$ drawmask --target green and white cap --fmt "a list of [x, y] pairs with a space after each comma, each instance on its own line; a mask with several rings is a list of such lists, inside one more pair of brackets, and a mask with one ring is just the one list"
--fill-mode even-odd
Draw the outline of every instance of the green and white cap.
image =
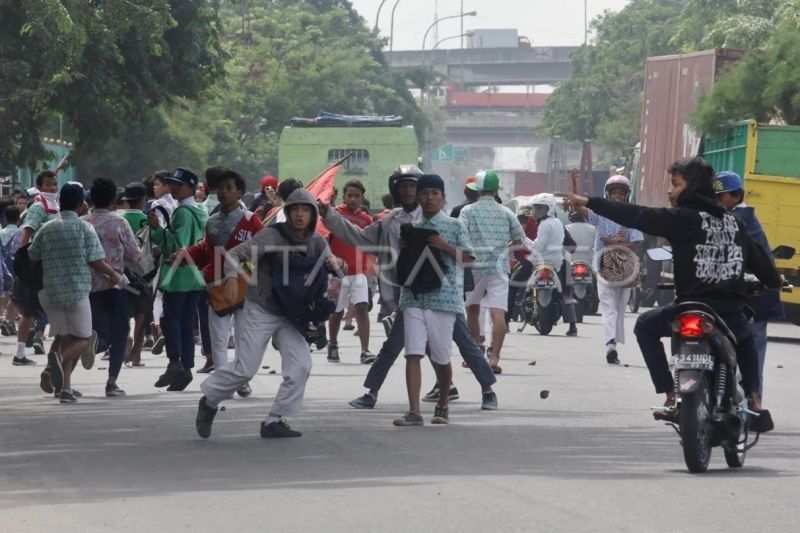
[[481, 192], [487, 192], [498, 191], [500, 184], [499, 176], [492, 170], [480, 171], [475, 176], [475, 181], [466, 184], [466, 187], [474, 191]]

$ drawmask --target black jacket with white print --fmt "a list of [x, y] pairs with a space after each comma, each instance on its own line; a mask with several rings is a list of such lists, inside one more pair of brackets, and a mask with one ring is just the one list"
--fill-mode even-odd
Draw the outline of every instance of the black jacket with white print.
[[678, 302], [690, 300], [706, 303], [722, 315], [741, 311], [745, 303], [746, 293], [744, 278], [745, 267], [756, 275], [767, 287], [778, 288], [781, 282], [780, 277], [766, 252], [749, 238], [747, 230], [736, 217], [715, 200], [691, 190], [686, 190], [678, 197], [678, 208], [652, 208], [595, 198], [589, 200], [588, 207], [595, 212], [628, 227], [636, 228], [651, 235], [665, 237], [672, 246], [676, 298]]

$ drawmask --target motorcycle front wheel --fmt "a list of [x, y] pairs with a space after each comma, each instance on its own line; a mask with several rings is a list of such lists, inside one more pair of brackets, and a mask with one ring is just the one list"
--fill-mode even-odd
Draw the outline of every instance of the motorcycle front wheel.
[[711, 437], [712, 431], [711, 416], [712, 410], [708, 378], [704, 375], [695, 391], [681, 396], [679, 419], [680, 433], [685, 463], [691, 473], [701, 473], [707, 470], [711, 455]]

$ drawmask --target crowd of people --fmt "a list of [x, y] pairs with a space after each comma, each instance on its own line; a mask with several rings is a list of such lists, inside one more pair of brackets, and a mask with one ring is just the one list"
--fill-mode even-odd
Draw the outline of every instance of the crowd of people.
[[[562, 193], [570, 220], [559, 218], [560, 199], [554, 194], [538, 194], [513, 211], [499, 202], [500, 180], [496, 171], [481, 171], [464, 182], [465, 202], [445, 214], [445, 180], [411, 165], [401, 165], [390, 175], [382, 212], [369, 213], [363, 182], [353, 179], [342, 186], [342, 203], [335, 205], [337, 190], [323, 198], [313, 196], [299, 180], [263, 177], [258, 193], [248, 199], [245, 179], [233, 170], [218, 166], [207, 169], [202, 179], [188, 168], [157, 172], [150, 179], [121, 186], [108, 178], [96, 178], [88, 188], [72, 181], [59, 187], [57, 174], [46, 170], [37, 175], [35, 188], [5, 198], [0, 244], [2, 279], [0, 331], [18, 339], [13, 365], [34, 366], [27, 349], [48, 357], [39, 385], [63, 404], [76, 403], [82, 394], [72, 386], [72, 373], [79, 363], [90, 369], [98, 353], [109, 359], [105, 395], [112, 398], [126, 395], [118, 383], [123, 366], [142, 367], [142, 350], [166, 354], [167, 365], [154, 387], [182, 392], [200, 372], [206, 374], [195, 420], [198, 435], [208, 438], [221, 403], [235, 394], [246, 398], [270, 342], [280, 355], [282, 380], [259, 431], [264, 438], [300, 437], [286, 419], [298, 417], [312, 366], [311, 348], [327, 349], [327, 361], [334, 364], [349, 356], [338, 347], [341, 330], [356, 330], [360, 345], [359, 361], [369, 367], [364, 383], [365, 392], [349, 402], [356, 409], [373, 409], [392, 364], [404, 350], [409, 409], [392, 422], [397, 426], [424, 426], [421, 401], [435, 403], [430, 424], [450, 422], [449, 402], [459, 398], [451, 367], [452, 341], [482, 389], [482, 410], [497, 410], [496, 382], [505, 338], [518, 301], [539, 263], [553, 264], [561, 284], [567, 337], [577, 336], [576, 302], [570, 293], [570, 261], [590, 262], [596, 275], [607, 363], [619, 364], [618, 345], [625, 342], [624, 316], [629, 292], [640, 281], [636, 258], [642, 252], [644, 233], [666, 237], [674, 247], [677, 300], [691, 296], [716, 308], [736, 334], [744, 385], [752, 409], [760, 411], [767, 321], [782, 314], [775, 292], [758, 297], [756, 322], [751, 327], [740, 314], [745, 301], [741, 278], [746, 266], [773, 289], [781, 284], [767, 253], [768, 245], [752, 210], [743, 204], [742, 180], [732, 172], [715, 175], [707, 163], [695, 158], [672, 166], [671, 209], [649, 209], [630, 204], [631, 185], [625, 176], [611, 176], [600, 199]], [[634, 329], [658, 393], [666, 393], [666, 407], [674, 406], [673, 384], [660, 338], [669, 335], [670, 305], [641, 314]], [[713, 245], [709, 231], [727, 230], [740, 253], [728, 255], [723, 266], [708, 263], [714, 256], [705, 252], [702, 272], [696, 269], [700, 247]], [[376, 298], [386, 339], [375, 355], [370, 350], [370, 312]], [[428, 356], [437, 384], [422, 396], [422, 361]], [[197, 343], [205, 362], [194, 370]], [[46, 326], [53, 343], [44, 350]]]

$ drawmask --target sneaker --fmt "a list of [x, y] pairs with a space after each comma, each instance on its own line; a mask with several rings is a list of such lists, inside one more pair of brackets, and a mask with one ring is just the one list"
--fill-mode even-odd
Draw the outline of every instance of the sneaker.
[[431, 420], [432, 424], [449, 424], [449, 407], [442, 407], [436, 404], [434, 414]]
[[110, 351], [108, 350], [106, 350], [103, 354], [101, 358], [102, 361], [109, 361], [110, 359]]
[[80, 398], [84, 395], [81, 392], [73, 387], [72, 389], [72, 393], [76, 398]]
[[495, 392], [487, 392], [482, 394], [482, 401], [481, 410], [498, 410], [498, 404], [497, 397]]
[[162, 335], [156, 339], [151, 349], [151, 353], [155, 355], [160, 355], [163, 351], [165, 343], [165, 339], [163, 335]]
[[328, 341], [326, 328], [323, 323], [317, 330], [318, 334], [317, 338], [314, 343], [316, 347], [316, 349], [321, 350], [328, 346], [329, 341]]
[[362, 364], [372, 364], [376, 360], [376, 356], [367, 350], [365, 350], [361, 352], [360, 359]]
[[145, 349], [152, 349], [154, 345], [154, 340], [152, 335], [146, 335], [143, 342], [142, 348]]
[[619, 365], [620, 363], [616, 349], [613, 348], [608, 351], [606, 357], [608, 365], [609, 364]]
[[571, 324], [568, 330], [565, 335], [569, 337], [575, 337], [578, 335], [578, 331], [576, 326], [574, 325], [576, 324]]
[[[422, 401], [429, 402], [435, 402], [439, 400], [440, 391], [437, 383], [430, 392], [425, 395], [422, 399]], [[460, 397], [457, 387], [451, 385], [448, 396], [449, 401], [454, 401], [459, 399]]]
[[26, 348], [31, 348], [35, 339], [35, 332], [32, 328], [27, 336], [26, 343]]
[[333, 363], [339, 363], [340, 359], [338, 351], [338, 346], [328, 344], [328, 350], [327, 361]]
[[170, 385], [178, 375], [182, 374], [184, 370], [183, 365], [179, 362], [170, 362], [167, 367], [164, 373], [160, 376], [155, 384], [156, 388], [164, 387]]
[[376, 398], [371, 395], [367, 393], [364, 395], [349, 402], [349, 405], [357, 409], [373, 409], [377, 402]]
[[40, 387], [42, 391], [49, 394], [54, 392], [54, 388], [51, 379], [51, 373], [48, 365], [40, 374]]
[[394, 319], [392, 315], [388, 315], [381, 320], [382, 323], [385, 331], [386, 336], [389, 337], [394, 323]]
[[0, 334], [2, 334], [2, 336], [11, 336], [12, 334], [10, 331], [9, 327], [9, 323], [4, 320], [0, 323]]
[[13, 359], [12, 364], [14, 366], [34, 366], [38, 363], [26, 357], [19, 358], [15, 356]]
[[410, 411], [406, 411], [402, 416], [397, 418], [393, 420], [393, 425], [401, 427], [420, 426], [424, 426], [424, 421], [421, 415], [414, 413]]
[[187, 368], [182, 372], [177, 374], [170, 385], [167, 387], [167, 391], [183, 391], [193, 380], [193, 376], [191, 370]]
[[351, 324], [345, 324], [342, 329], [346, 331], [351, 331], [355, 329], [355, 326]]
[[252, 389], [249, 383], [249, 382], [240, 386], [236, 391], [239, 396], [243, 398], [245, 398], [251, 395], [252, 393]]
[[115, 384], [107, 384], [105, 388], [105, 395], [108, 397], [121, 397], [126, 395], [125, 391], [121, 389]]
[[210, 373], [214, 371], [214, 365], [213, 360], [209, 359], [207, 359], [205, 365], [196, 372], [199, 373]]
[[34, 350], [34, 354], [37, 355], [44, 355], [46, 352], [44, 348], [43, 340], [40, 338], [35, 338], [33, 342], [32, 341], [32, 346]]
[[217, 408], [213, 408], [208, 405], [206, 397], [204, 396], [199, 400], [198, 411], [196, 417], [196, 429], [200, 437], [206, 439], [210, 437], [213, 422], [218, 410]]
[[82, 352], [80, 357], [81, 361], [83, 367], [88, 370], [93, 367], [97, 350], [97, 340], [98, 336], [96, 331], [92, 330], [91, 336], [90, 336], [87, 348]]
[[11, 335], [16, 337], [18, 334], [17, 328], [13, 322], [8, 322], [7, 324], [9, 331]]
[[281, 419], [282, 420], [268, 424], [262, 422], [260, 430], [260, 434], [262, 438], [294, 438], [303, 436], [301, 432], [291, 429], [289, 425], [285, 420]]
[[71, 392], [66, 391], [62, 390], [59, 395], [59, 400], [61, 404], [73, 404], [78, 402], [77, 397]]
[[48, 354], [48, 366], [50, 370], [50, 375], [53, 389], [62, 390], [64, 375], [61, 356], [56, 353], [52, 352]]

